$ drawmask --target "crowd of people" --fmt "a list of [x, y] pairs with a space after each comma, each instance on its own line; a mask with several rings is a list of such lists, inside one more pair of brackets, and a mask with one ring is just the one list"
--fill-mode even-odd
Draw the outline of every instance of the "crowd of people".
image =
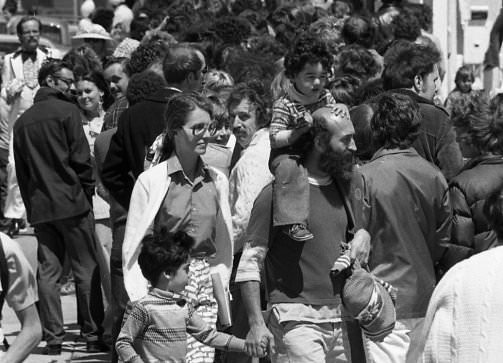
[[[74, 285], [80, 332], [89, 353], [110, 352], [111, 362], [185, 362], [194, 363], [270, 361], [275, 362], [497, 362], [503, 353], [499, 323], [503, 320], [501, 287], [503, 204], [503, 96], [472, 89], [474, 75], [467, 65], [458, 70], [455, 89], [446, 96], [439, 91], [445, 72], [445, 52], [431, 33], [432, 13], [428, 6], [397, 0], [388, 0], [373, 14], [349, 1], [214, 1], [110, 1], [111, 8], [95, 8], [86, 0], [78, 36], [83, 43], [58, 59], [39, 46], [41, 23], [35, 15], [24, 15], [17, 25], [20, 49], [4, 57], [0, 103], [0, 176], [4, 234], [0, 234], [1, 303], [4, 299], [16, 312], [23, 328], [14, 341], [4, 343], [3, 362], [22, 362], [43, 338], [45, 355], [60, 355], [65, 335], [60, 296], [68, 279]], [[34, 272], [13, 239], [28, 225], [33, 228], [38, 244], [37, 268]]]

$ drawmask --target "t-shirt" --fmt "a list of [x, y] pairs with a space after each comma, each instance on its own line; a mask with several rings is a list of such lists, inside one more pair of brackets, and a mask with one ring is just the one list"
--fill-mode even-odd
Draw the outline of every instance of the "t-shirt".
[[265, 281], [270, 303], [298, 303], [316, 305], [331, 305], [340, 303], [339, 297], [334, 295], [329, 273], [334, 262], [340, 255], [340, 248], [341, 242], [346, 242], [346, 232], [348, 220], [341, 195], [336, 184], [331, 182], [326, 185], [313, 185], [310, 181], [310, 215], [308, 219], [308, 226], [314, 237], [311, 241], [301, 242], [293, 241], [278, 228], [271, 230], [271, 211], [272, 189], [271, 185], [267, 186], [256, 201], [255, 208], [259, 207], [264, 210], [257, 214], [263, 216], [261, 224], [256, 221], [250, 221], [248, 232], [253, 234], [254, 239], [262, 240], [269, 239], [269, 247], [265, 262]]
[[[9, 287], [5, 299], [8, 305], [15, 311], [21, 311], [33, 304], [38, 300], [38, 294], [36, 278], [31, 266], [18, 244], [3, 233], [0, 233], [0, 240], [4, 250], [9, 272]], [[6, 288], [0, 284], [0, 291]]]

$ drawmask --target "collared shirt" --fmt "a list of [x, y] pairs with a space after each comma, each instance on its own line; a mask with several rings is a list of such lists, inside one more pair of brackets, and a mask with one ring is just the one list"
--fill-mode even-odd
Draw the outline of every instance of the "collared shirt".
[[173, 154], [167, 161], [168, 174], [171, 178], [171, 182], [161, 207], [154, 220], [154, 230], [159, 233], [164, 227], [170, 234], [182, 230], [195, 239], [195, 245], [193, 251], [193, 257], [204, 257], [212, 255], [216, 252], [215, 246], [216, 224], [218, 218], [222, 218], [218, 205], [216, 188], [205, 164], [199, 159], [195, 178], [192, 182], [185, 174], [177, 156]]

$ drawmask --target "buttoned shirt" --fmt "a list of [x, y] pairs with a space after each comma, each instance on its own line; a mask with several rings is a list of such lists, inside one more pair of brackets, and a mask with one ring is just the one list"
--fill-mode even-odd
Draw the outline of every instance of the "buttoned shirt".
[[171, 178], [171, 182], [161, 207], [154, 220], [154, 231], [159, 232], [164, 228], [167, 232], [172, 233], [182, 230], [195, 239], [195, 243], [192, 255], [196, 257], [204, 257], [216, 253], [215, 244], [216, 224], [218, 218], [222, 218], [218, 205], [215, 185], [208, 172], [207, 167], [200, 158], [194, 180], [190, 180], [184, 172], [177, 156], [173, 154], [167, 161], [168, 174]]

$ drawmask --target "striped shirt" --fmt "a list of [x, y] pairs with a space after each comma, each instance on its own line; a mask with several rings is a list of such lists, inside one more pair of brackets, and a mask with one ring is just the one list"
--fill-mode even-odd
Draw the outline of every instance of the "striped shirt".
[[322, 92], [318, 101], [308, 105], [304, 105], [297, 101], [291, 99], [290, 95], [286, 95], [276, 100], [273, 106], [272, 119], [270, 126], [271, 146], [273, 148], [278, 148], [274, 141], [274, 137], [279, 131], [295, 129], [300, 123], [300, 121], [304, 116], [306, 112], [312, 113], [318, 109], [330, 104], [336, 104], [335, 100], [329, 91], [325, 89], [325, 92]]
[[191, 303], [187, 303], [182, 296], [174, 293], [153, 288], [146, 296], [135, 302], [128, 304], [124, 318], [122, 328], [117, 340], [116, 349], [120, 359], [125, 362], [184, 362], [187, 349], [187, 332], [201, 342], [216, 348], [244, 352], [244, 341], [209, 327], [195, 311]]

